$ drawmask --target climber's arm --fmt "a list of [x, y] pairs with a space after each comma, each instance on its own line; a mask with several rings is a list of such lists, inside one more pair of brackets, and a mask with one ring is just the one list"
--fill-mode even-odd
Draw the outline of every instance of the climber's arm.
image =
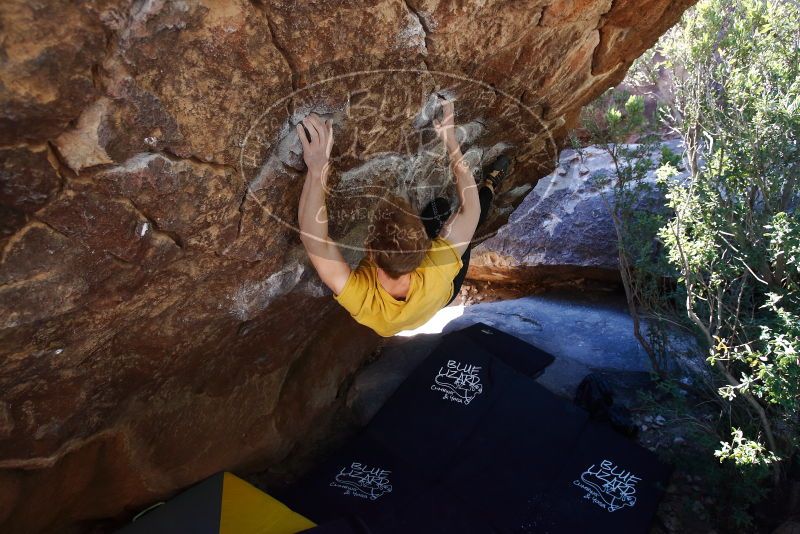
[[450, 151], [451, 166], [456, 181], [460, 202], [459, 208], [443, 227], [439, 236], [448, 240], [460, 256], [464, 253], [473, 237], [480, 218], [480, 203], [476, 184], [472, 174], [467, 164], [463, 159], [460, 149], [456, 147], [455, 151]]
[[459, 144], [455, 136], [453, 102], [443, 102], [443, 118], [442, 122], [434, 121], [434, 127], [444, 143], [449, 155], [451, 169], [456, 182], [460, 203], [459, 208], [444, 226], [439, 235], [451, 243], [460, 256], [465, 252], [476, 230], [480, 216], [480, 203], [475, 180], [461, 152]]
[[301, 240], [313, 265], [324, 283], [337, 295], [343, 290], [351, 271], [341, 254], [337, 246], [328, 236], [328, 226], [324, 184], [326, 176], [308, 171], [301, 199], [298, 215], [300, 223], [300, 230]]
[[[331, 121], [322, 121], [318, 116], [311, 114], [297, 128], [303, 147], [304, 157], [308, 170], [300, 200], [298, 214], [301, 240], [310, 258], [322, 281], [337, 295], [343, 290], [351, 271], [341, 254], [336, 244], [329, 238], [327, 212], [325, 200], [326, 196], [326, 182], [330, 167], [328, 159], [333, 142]], [[308, 129], [311, 140], [306, 136], [303, 126]]]

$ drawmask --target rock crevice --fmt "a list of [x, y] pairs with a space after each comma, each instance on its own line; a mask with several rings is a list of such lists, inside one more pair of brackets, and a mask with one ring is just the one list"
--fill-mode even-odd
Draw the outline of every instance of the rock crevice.
[[406, 7], [412, 16], [416, 18], [423, 33], [423, 43], [424, 49], [422, 52], [422, 56], [427, 56], [430, 48], [430, 43], [429, 39], [432, 32], [433, 31], [425, 17], [418, 9], [413, 6], [410, 0], [404, 0]]
[[299, 89], [301, 81], [301, 74], [291, 54], [280, 42], [277, 38], [275, 24], [271, 19], [266, 6], [262, 1], [252, 1], [256, 8], [263, 16], [266, 22], [266, 28], [269, 33], [270, 41], [283, 58], [291, 76], [291, 86], [294, 92]]

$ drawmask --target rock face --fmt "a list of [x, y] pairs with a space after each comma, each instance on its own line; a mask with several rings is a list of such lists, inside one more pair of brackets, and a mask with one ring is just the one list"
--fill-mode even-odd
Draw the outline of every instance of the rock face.
[[691, 0], [539, 0], [461, 3], [420, 0], [335, 1], [322, 4], [267, 0], [29, 2], [6, 0], [0, 4], [0, 342], [0, 532], [81, 531], [91, 520], [118, 518], [220, 469], [250, 470], [285, 462], [310, 430], [328, 425], [343, 384], [375, 346], [377, 337], [353, 322], [332, 300], [307, 263], [296, 232], [296, 210], [303, 182], [300, 146], [292, 125], [311, 110], [334, 120], [336, 140], [329, 206], [333, 235], [352, 246], [348, 259], [357, 259], [375, 195], [387, 189], [405, 189], [417, 206], [435, 194], [452, 194], [430, 126], [433, 91], [456, 97], [461, 136], [476, 166], [502, 150], [515, 153], [514, 179], [501, 191], [489, 228], [499, 226], [522, 197], [523, 186], [550, 172], [556, 151], [583, 104], [621, 80], [632, 60], [678, 19]]
[[[612, 159], [606, 151], [596, 147], [587, 147], [579, 154], [573, 150], [562, 150], [557, 169], [539, 181], [510, 217], [507, 224], [473, 250], [468, 274], [471, 279], [504, 282], [537, 281], [552, 283], [581, 277], [598, 280], [618, 280], [619, 259], [616, 234], [609, 210], [613, 197], [610, 181], [615, 171]], [[637, 200], [636, 210], [645, 212], [663, 209], [665, 200], [657, 188], [652, 188]], [[683, 151], [679, 141], [664, 141], [663, 145], [678, 155]], [[660, 150], [653, 153], [653, 162], [658, 162]], [[655, 179], [655, 171], [647, 177], [648, 182]]]

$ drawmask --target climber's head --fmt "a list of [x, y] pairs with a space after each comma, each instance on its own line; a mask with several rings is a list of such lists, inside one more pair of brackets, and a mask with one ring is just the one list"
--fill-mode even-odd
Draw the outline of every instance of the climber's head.
[[416, 269], [422, 261], [431, 244], [420, 218], [412, 209], [407, 201], [393, 195], [380, 200], [373, 216], [372, 223], [369, 227], [369, 234], [365, 244], [372, 261], [390, 277], [397, 278]]

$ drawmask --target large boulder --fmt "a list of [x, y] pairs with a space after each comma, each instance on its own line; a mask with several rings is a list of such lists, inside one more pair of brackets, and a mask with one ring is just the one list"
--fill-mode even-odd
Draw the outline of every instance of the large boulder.
[[[613, 182], [615, 178], [615, 165], [608, 151], [600, 147], [591, 146], [582, 149], [580, 154], [572, 149], [561, 151], [557, 170], [539, 180], [497, 233], [473, 249], [468, 275], [471, 279], [506, 283], [537, 282], [544, 285], [556, 284], [581, 278], [597, 281], [613, 281], [619, 278], [619, 262], [617, 233], [609, 210], [614, 204]], [[665, 201], [662, 190], [655, 186], [655, 169], [642, 180], [633, 209], [641, 213], [664, 211]], [[663, 147], [679, 155], [683, 150], [678, 140], [669, 140], [657, 145], [650, 157], [657, 166]], [[637, 145], [629, 145], [628, 149], [635, 149]]]
[[522, 198], [521, 187], [550, 172], [557, 151], [582, 106], [621, 80], [632, 61], [680, 17], [692, 0], [539, 0], [456, 3], [433, 0], [382, 0], [300, 3], [283, 0], [190, 0], [181, 2], [116, 0], [30, 2], [0, 1], [0, 249], [0, 532], [81, 531], [93, 520], [127, 517], [132, 511], [221, 469], [252, 470], [287, 463], [309, 445], [309, 431], [324, 432], [343, 397], [341, 389], [377, 344], [378, 337], [355, 323], [334, 303], [306, 259], [296, 231], [296, 211], [303, 183], [301, 151], [293, 124], [312, 110], [334, 120], [336, 140], [329, 204], [333, 235], [350, 246], [347, 259], [356, 260], [376, 195], [387, 189], [405, 189], [418, 207], [434, 194], [453, 194], [430, 126], [434, 91], [456, 97], [461, 136], [475, 167], [503, 150], [515, 152], [515, 176], [501, 192], [486, 231], [499, 227]]

